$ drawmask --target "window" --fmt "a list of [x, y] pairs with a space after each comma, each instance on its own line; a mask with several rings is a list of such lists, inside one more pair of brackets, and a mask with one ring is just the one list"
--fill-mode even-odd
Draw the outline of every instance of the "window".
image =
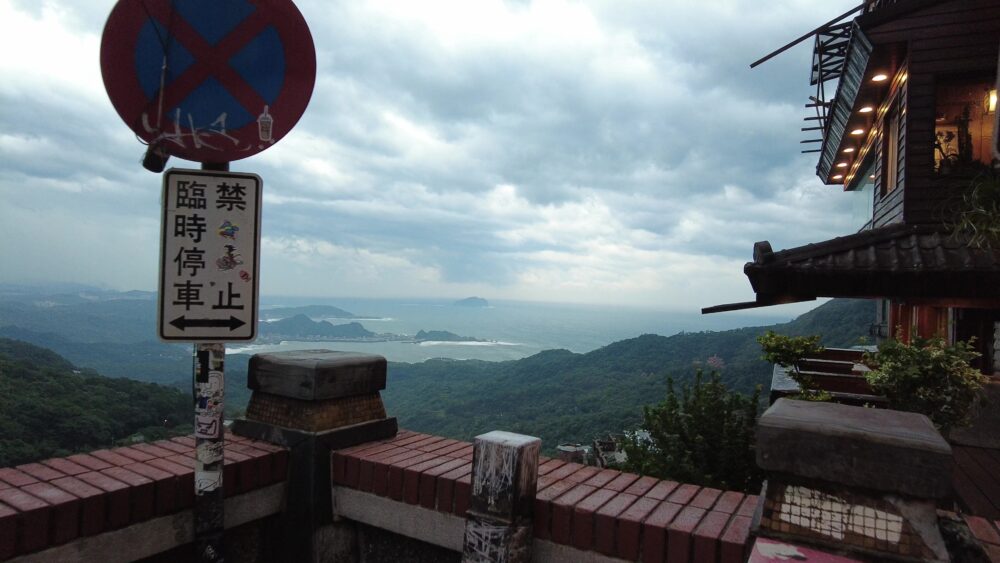
[[943, 77], [937, 85], [935, 95], [935, 133], [934, 164], [936, 173], [946, 174], [969, 169], [976, 171], [992, 161], [991, 141], [997, 103], [994, 76], [982, 76], [976, 77]]
[[885, 159], [883, 163], [883, 181], [881, 192], [884, 197], [895, 189], [898, 181], [899, 157], [899, 135], [900, 121], [898, 103], [894, 103], [891, 107], [885, 122], [884, 143], [884, 149]]

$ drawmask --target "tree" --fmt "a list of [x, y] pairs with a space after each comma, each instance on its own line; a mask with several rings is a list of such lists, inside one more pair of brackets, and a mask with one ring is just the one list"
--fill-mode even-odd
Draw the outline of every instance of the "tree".
[[750, 398], [729, 390], [723, 385], [719, 374], [714, 371], [706, 382], [702, 370], [697, 370], [693, 384], [682, 386], [679, 396], [675, 391], [672, 379], [668, 380], [667, 396], [662, 403], [644, 408], [642, 428], [625, 436], [624, 448], [628, 458], [624, 469], [645, 475], [731, 490], [758, 492], [761, 482], [761, 474], [755, 463], [754, 432], [759, 406], [760, 386]]

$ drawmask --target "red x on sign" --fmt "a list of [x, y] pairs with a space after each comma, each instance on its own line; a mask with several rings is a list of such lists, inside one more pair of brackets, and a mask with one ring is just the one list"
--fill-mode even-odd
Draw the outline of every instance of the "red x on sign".
[[315, 81], [315, 51], [306, 22], [290, 0], [119, 0], [105, 27], [101, 49], [102, 72], [109, 97], [121, 117], [144, 141], [157, 144], [174, 156], [202, 162], [221, 162], [241, 159], [268, 148], [290, 131], [306, 109]]

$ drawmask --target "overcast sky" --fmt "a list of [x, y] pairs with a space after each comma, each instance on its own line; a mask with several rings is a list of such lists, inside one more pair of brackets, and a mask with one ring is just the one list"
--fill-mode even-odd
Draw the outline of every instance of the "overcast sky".
[[[852, 196], [815, 178], [816, 154], [800, 155], [812, 41], [750, 71], [750, 62], [852, 7], [857, 0], [562, 1], [554, 0], [359, 1], [297, 0], [316, 43], [318, 75], [312, 101], [296, 128], [270, 150], [232, 164], [232, 170], [258, 173], [264, 180], [261, 292], [266, 295], [485, 298], [637, 305], [694, 311], [703, 306], [754, 298], [742, 269], [756, 240], [769, 240], [776, 250], [853, 232]], [[156, 289], [161, 178], [139, 166], [144, 148], [114, 110], [104, 90], [98, 58], [102, 30], [113, 0], [0, 0], [0, 282], [79, 282], [117, 289]], [[195, 168], [198, 164], [172, 159], [170, 166]]]

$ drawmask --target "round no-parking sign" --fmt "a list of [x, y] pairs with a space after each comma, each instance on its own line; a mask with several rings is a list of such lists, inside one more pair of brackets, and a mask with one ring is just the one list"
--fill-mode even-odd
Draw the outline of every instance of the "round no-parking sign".
[[106, 89], [117, 112], [139, 137], [177, 157], [200, 162], [226, 162], [245, 158], [268, 148], [289, 132], [304, 112], [313, 91], [316, 67], [315, 50], [306, 21], [291, 0], [119, 0], [105, 26], [101, 47], [101, 69]]

